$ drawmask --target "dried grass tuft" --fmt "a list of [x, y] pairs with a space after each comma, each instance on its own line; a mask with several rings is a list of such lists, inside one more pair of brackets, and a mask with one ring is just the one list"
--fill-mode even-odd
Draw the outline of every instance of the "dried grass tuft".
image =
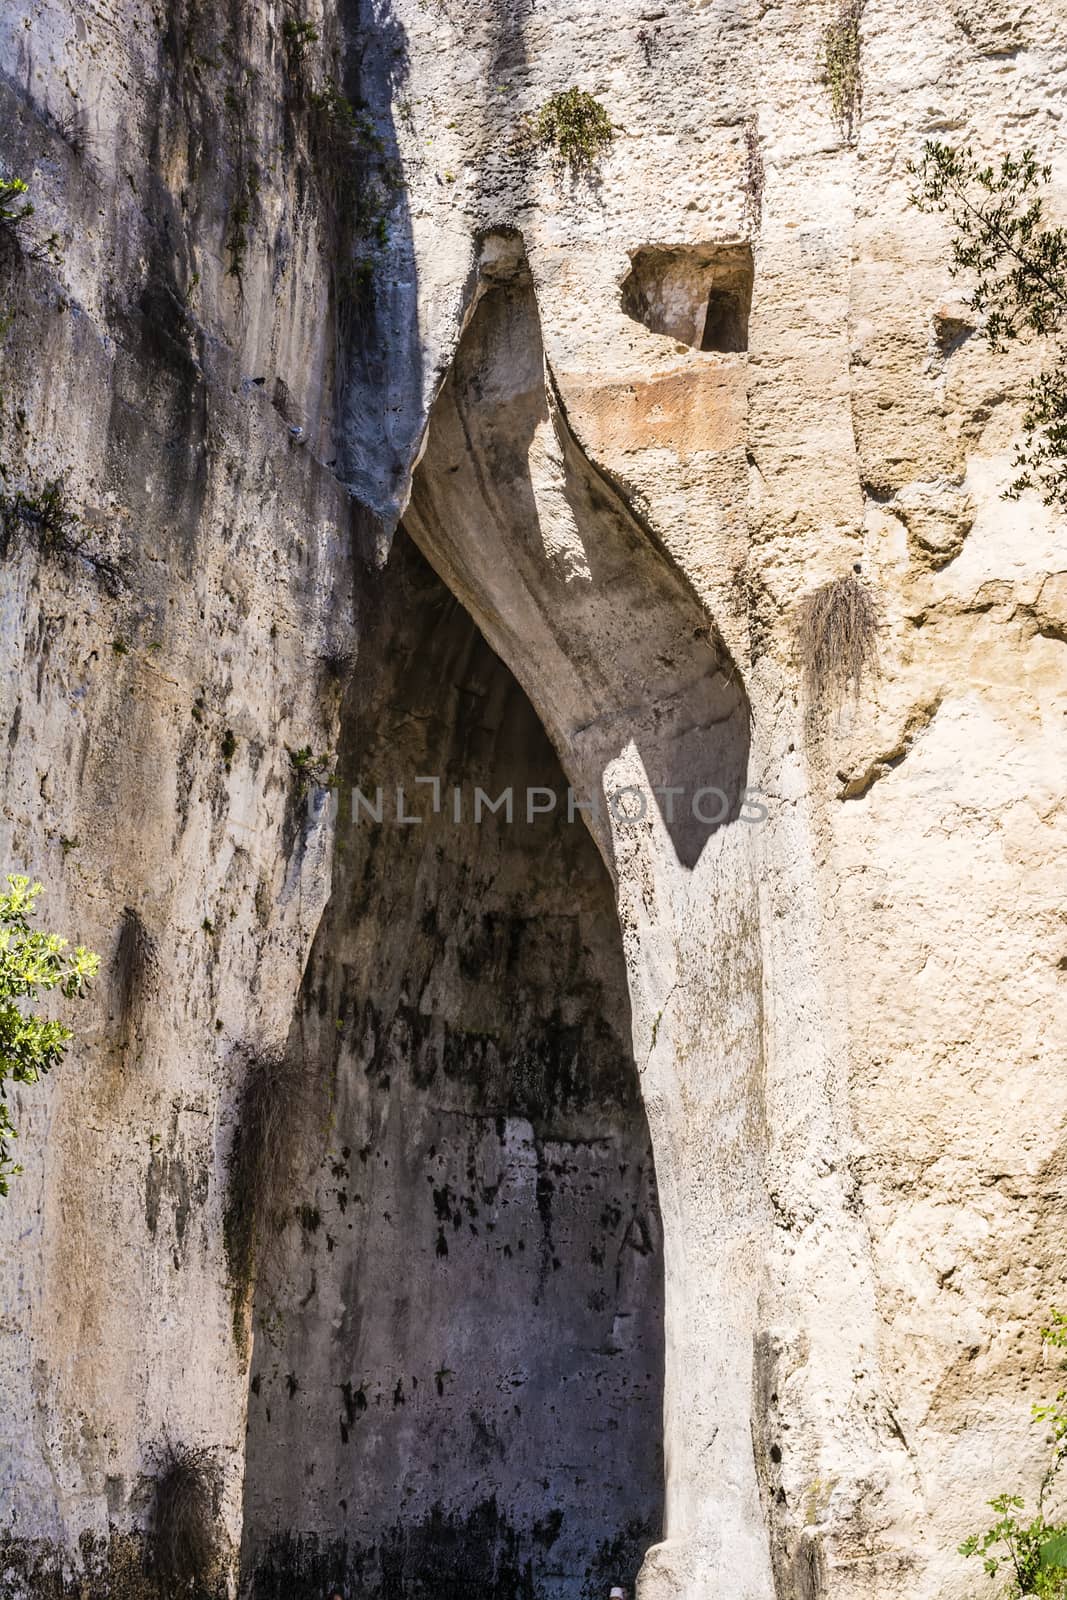
[[112, 965], [119, 1016], [123, 1029], [140, 1023], [157, 966], [157, 956], [155, 942], [149, 933], [140, 914], [135, 908], [127, 906], [124, 910], [121, 927]]
[[235, 1299], [235, 1330], [240, 1327], [243, 1310], [271, 1246], [291, 1212], [296, 1185], [300, 1138], [307, 1095], [304, 1072], [289, 1055], [276, 1054], [251, 1058], [238, 1099], [236, 1131], [230, 1153], [224, 1231], [226, 1250]]
[[152, 1572], [163, 1595], [198, 1600], [210, 1594], [218, 1558], [217, 1522], [220, 1491], [219, 1471], [211, 1449], [165, 1444], [155, 1477], [150, 1549]]
[[851, 573], [821, 586], [801, 602], [798, 632], [798, 639], [808, 702], [811, 707], [840, 706], [850, 691], [857, 697], [865, 674], [876, 670], [881, 611], [868, 587]]

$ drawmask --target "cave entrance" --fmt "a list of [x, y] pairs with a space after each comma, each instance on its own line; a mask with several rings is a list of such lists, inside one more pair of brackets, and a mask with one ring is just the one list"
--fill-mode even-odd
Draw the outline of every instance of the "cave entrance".
[[[402, 531], [374, 596], [345, 716], [340, 791], [384, 789], [383, 823], [339, 817], [332, 898], [312, 951], [295, 1038], [307, 1071], [334, 1083], [324, 1160], [290, 1208], [280, 1263], [257, 1298], [247, 1450], [243, 1563], [246, 1592], [257, 1600], [320, 1600], [334, 1584], [367, 1600], [603, 1600], [611, 1583], [632, 1585], [646, 1548], [662, 1535], [663, 1258], [653, 1162], [632, 1049], [626, 978], [611, 881], [585, 826], [567, 819], [566, 780], [530, 701]], [[494, 798], [511, 786], [515, 813], [471, 815], [474, 784]], [[526, 823], [526, 789], [553, 790], [564, 803]], [[414, 786], [415, 776], [442, 778], [441, 810], [433, 812], [433, 785]], [[404, 812], [421, 823], [397, 823], [396, 785], [405, 786]], [[465, 796], [459, 821], [453, 808], [453, 785]]]

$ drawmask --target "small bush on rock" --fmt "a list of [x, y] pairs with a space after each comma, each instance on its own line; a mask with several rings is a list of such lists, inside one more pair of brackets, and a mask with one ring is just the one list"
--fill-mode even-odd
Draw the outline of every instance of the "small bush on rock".
[[12, 493], [0, 488], [0, 557], [6, 557], [12, 542], [20, 532], [32, 534], [46, 553], [77, 548], [73, 536], [79, 521], [71, 509], [63, 477], [47, 480], [38, 491], [18, 489]]
[[282, 34], [290, 67], [294, 70], [303, 62], [311, 46], [318, 41], [320, 36], [318, 30], [310, 21], [288, 17], [282, 26]]
[[83, 997], [98, 969], [98, 956], [79, 945], [70, 953], [67, 939], [30, 928], [42, 886], [21, 875], [7, 875], [8, 892], [0, 895], [0, 1198], [8, 1195], [8, 1180], [22, 1170], [9, 1159], [9, 1141], [17, 1136], [6, 1103], [5, 1080], [24, 1085], [34, 1085], [63, 1058], [72, 1034], [64, 1025], [23, 1010], [23, 1004], [57, 988], [66, 999]]
[[605, 108], [588, 92], [572, 87], [554, 95], [543, 104], [527, 126], [528, 137], [538, 147], [550, 151], [557, 170], [578, 177], [593, 173], [614, 136], [614, 129]]
[[33, 215], [35, 207], [27, 200], [28, 186], [23, 180], [15, 178], [10, 180], [0, 179], [0, 227], [12, 234]]
[[928, 140], [919, 161], [907, 166], [915, 185], [909, 200], [921, 210], [947, 213], [953, 225], [952, 273], [972, 273], [975, 286], [967, 302], [983, 320], [982, 332], [995, 351], [1018, 339], [1054, 338], [1054, 360], [1030, 382], [1023, 420], [1024, 442], [1016, 448], [1013, 464], [1018, 474], [1004, 492], [1011, 499], [1027, 488], [1039, 488], [1047, 505], [1067, 503], [1067, 227], [1045, 225], [1041, 188], [1051, 180], [1051, 168], [1038, 162], [1034, 150], [1025, 148], [1018, 158], [1005, 154], [998, 165], [978, 163], [970, 146], [957, 148]]

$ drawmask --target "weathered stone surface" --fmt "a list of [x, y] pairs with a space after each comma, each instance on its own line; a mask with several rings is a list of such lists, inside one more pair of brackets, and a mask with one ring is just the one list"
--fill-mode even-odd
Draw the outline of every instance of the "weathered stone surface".
[[[16, 1101], [26, 1170], [0, 1213], [0, 1515], [5, 1593], [153, 1596], [138, 1542], [150, 1525], [152, 1453], [164, 1436], [215, 1448], [223, 1475], [220, 1526], [230, 1557], [324, 1585], [363, 1546], [368, 1590], [407, 1596], [433, 1575], [518, 1594], [554, 1484], [516, 1486], [540, 1446], [589, 1458], [620, 1397], [587, 1388], [600, 1288], [641, 1325], [612, 1371], [654, 1350], [662, 1271], [663, 1350], [616, 1443], [641, 1469], [572, 1497], [554, 1594], [607, 1580], [601, 1537], [626, 1577], [660, 1510], [653, 1478], [664, 1446], [664, 1539], [645, 1556], [641, 1600], [818, 1596], [961, 1600], [972, 1583], [954, 1548], [995, 1491], [1036, 1485], [1043, 1451], [1026, 1403], [1048, 1392], [1035, 1330], [1063, 1278], [1063, 524], [1033, 497], [1003, 501], [1033, 348], [994, 357], [961, 311], [942, 218], [908, 209], [905, 165], [928, 136], [968, 139], [992, 155], [1026, 141], [1057, 165], [1053, 210], [1062, 209], [1063, 11], [868, 0], [862, 19], [863, 106], [855, 146], [844, 143], [813, 65], [827, 8], [671, 1], [661, 8], [457, 0], [282, 7], [14, 0], [0, 18], [1, 168], [31, 181], [43, 261], [5, 250], [1, 455], [7, 487], [34, 490], [62, 474], [85, 543], [73, 554], [10, 538], [2, 571], [5, 857], [47, 880], [49, 917], [101, 950], [106, 968], [68, 1064]], [[290, 751], [357, 764], [419, 678], [387, 651], [399, 564], [385, 560], [398, 517], [520, 685], [582, 798], [622, 785], [721, 784], [730, 800], [719, 825], [670, 816], [663, 794], [639, 823], [590, 818], [604, 869], [555, 832], [550, 865], [501, 855], [507, 900], [449, 837], [443, 860], [392, 840], [346, 855], [322, 794], [310, 809]], [[483, 1371], [500, 1379], [527, 1338], [543, 1385], [571, 1374], [582, 1403], [532, 1442], [481, 1400], [503, 1451], [452, 1410], [410, 1405], [437, 1333], [469, 1327], [478, 1245], [446, 1269], [425, 1229], [437, 1131], [459, 1116], [479, 1124], [474, 1172], [495, 1183], [497, 1104], [516, 1192], [497, 1215], [528, 1218], [538, 1139], [604, 1137], [627, 1156], [626, 1204], [660, 1218], [618, 1285], [592, 1259], [494, 1270], [531, 1302], [528, 1322], [495, 1305]], [[223, 1222], [234, 1109], [248, 1059], [293, 1048], [338, 1120], [307, 1127], [306, 1206], [261, 1274], [251, 1350], [235, 1335]], [[858, 700], [821, 719], [804, 706], [794, 624], [804, 594], [859, 564], [881, 607], [881, 672]], [[574, 82], [602, 100], [617, 130], [595, 182], [570, 182], [517, 138], [523, 115]], [[558, 973], [597, 1095], [581, 1109], [515, 1088], [523, 1040], [545, 1038]], [[459, 694], [468, 665], [444, 655], [428, 712], [458, 770], [495, 742], [512, 684], [501, 666], [485, 724]], [[693, 283], [747, 245], [753, 271], [746, 349], [706, 349]], [[340, 1212], [342, 1127], [381, 1134], [380, 1218]], [[340, 82], [361, 109], [348, 190], [324, 153], [323, 91]], [[566, 1201], [571, 1243], [588, 1238], [608, 1170], [590, 1155]], [[529, 912], [542, 918], [513, 980], [496, 980], [497, 938]], [[367, 1377], [387, 1416], [362, 1436], [342, 1385]], [[564, 912], [596, 926], [565, 963], [546, 930]], [[431, 1313], [394, 1324], [397, 1274], [407, 1269]], [[417, 718], [392, 758], [431, 752]], [[449, 910], [432, 936], [417, 919], [430, 903]], [[500, 754], [502, 772], [529, 770], [526, 750]], [[454, 1483], [441, 1428], [456, 1416]], [[624, 286], [643, 262], [642, 305]]]

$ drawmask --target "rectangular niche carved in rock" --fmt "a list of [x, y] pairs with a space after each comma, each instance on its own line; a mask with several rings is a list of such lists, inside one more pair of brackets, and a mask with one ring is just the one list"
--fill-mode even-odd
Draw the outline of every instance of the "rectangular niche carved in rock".
[[631, 252], [631, 268], [622, 285], [622, 307], [626, 314], [655, 332], [700, 350], [733, 353], [747, 351], [753, 284], [753, 259], [750, 245], [733, 243], [720, 245], [668, 246], [643, 246]]

